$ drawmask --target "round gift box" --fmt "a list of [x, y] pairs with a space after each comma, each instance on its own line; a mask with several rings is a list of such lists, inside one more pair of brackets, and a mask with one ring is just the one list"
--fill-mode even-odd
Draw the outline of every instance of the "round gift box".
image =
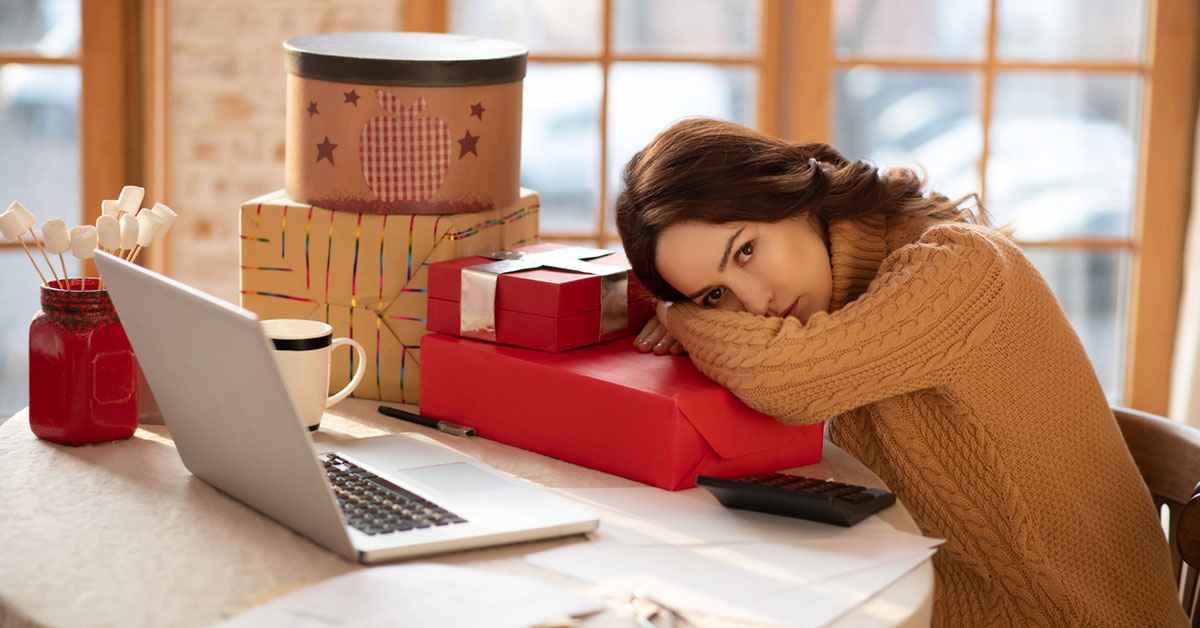
[[513, 205], [519, 196], [522, 87], [528, 54], [526, 47], [507, 41], [458, 35], [427, 33], [378, 32], [318, 34], [285, 41], [287, 79], [286, 192], [291, 199], [327, 209], [376, 214], [449, 214], [484, 211]]

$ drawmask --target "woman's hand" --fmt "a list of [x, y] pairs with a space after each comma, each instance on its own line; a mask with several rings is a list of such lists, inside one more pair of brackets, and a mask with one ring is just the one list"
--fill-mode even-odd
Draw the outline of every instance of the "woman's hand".
[[634, 344], [637, 350], [644, 353], [653, 351], [656, 355], [665, 355], [669, 353], [675, 355], [681, 355], [685, 353], [683, 345], [671, 336], [664, 321], [667, 307], [671, 304], [661, 301], [656, 309], [656, 316], [648, 321], [636, 338]]

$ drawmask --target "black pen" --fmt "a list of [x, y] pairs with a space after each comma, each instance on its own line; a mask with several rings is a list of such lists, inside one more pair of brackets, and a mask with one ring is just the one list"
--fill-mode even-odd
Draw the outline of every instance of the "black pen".
[[380, 413], [421, 425], [437, 429], [442, 432], [456, 436], [471, 437], [476, 435], [476, 429], [415, 414], [396, 408], [382, 405], [377, 408]]

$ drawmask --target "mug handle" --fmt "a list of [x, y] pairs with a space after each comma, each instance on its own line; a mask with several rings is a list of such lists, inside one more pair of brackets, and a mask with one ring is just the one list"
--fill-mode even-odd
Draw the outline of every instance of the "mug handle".
[[361, 344], [354, 340], [349, 338], [339, 338], [332, 341], [330, 351], [340, 345], [351, 345], [357, 353], [359, 361], [359, 365], [354, 375], [349, 383], [342, 389], [328, 398], [326, 404], [326, 408], [340, 401], [350, 394], [360, 383], [365, 373], [366, 367], [365, 351]]

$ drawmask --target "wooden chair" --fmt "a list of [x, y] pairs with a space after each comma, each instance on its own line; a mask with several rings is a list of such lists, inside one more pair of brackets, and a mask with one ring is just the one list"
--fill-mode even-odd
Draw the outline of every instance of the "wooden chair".
[[1200, 565], [1200, 463], [1200, 430], [1156, 415], [1114, 406], [1113, 412], [1134, 460], [1138, 467], [1157, 507], [1166, 506], [1169, 514], [1168, 539], [1174, 571], [1179, 584], [1180, 601], [1193, 626], [1200, 627], [1200, 614], [1198, 606], [1198, 569]]

